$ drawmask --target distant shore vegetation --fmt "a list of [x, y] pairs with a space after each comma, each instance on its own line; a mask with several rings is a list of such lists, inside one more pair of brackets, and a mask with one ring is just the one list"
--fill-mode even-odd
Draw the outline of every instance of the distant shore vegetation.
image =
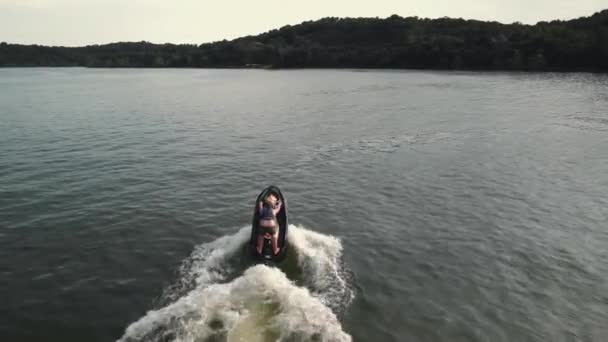
[[393, 16], [386, 18], [327, 18], [284, 27], [258, 35], [197, 45], [154, 44], [146, 42], [126, 42], [80, 47], [56, 47], [0, 43], [0, 67], [62, 66], [106, 67], [201, 68], [386, 68], [464, 70], [517, 70], [608, 71], [608, 9], [586, 17], [565, 21], [540, 22], [534, 25], [514, 24], [446, 18], [433, 19]]

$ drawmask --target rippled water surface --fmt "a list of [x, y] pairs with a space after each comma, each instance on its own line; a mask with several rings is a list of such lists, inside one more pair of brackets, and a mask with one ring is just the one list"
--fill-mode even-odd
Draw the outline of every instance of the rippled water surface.
[[[236, 340], [245, 335], [249, 340], [460, 341], [608, 341], [608, 76], [589, 74], [464, 73], [336, 70], [269, 71], [253, 70], [114, 70], [76, 69], [0, 69], [0, 336], [3, 341]], [[255, 196], [268, 184], [279, 185], [289, 200], [291, 255], [279, 269], [252, 265], [242, 253]]]

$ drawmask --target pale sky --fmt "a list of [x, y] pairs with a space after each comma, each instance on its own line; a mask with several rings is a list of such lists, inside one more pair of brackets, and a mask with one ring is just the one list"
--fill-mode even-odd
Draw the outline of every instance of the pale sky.
[[300, 1], [278, 0], [123, 0], [0, 0], [0, 41], [13, 43], [75, 46], [123, 41], [148, 41], [156, 43], [192, 43], [197, 44], [224, 39], [231, 39], [246, 35], [253, 35], [286, 25], [292, 25], [329, 16], [342, 17], [385, 17], [395, 14], [405, 17], [412, 16], [435, 18], [446, 16], [511, 23], [517, 21], [532, 24], [542, 20], [569, 19], [590, 15], [602, 9], [608, 9], [608, 0], [367, 0], [308, 0]]

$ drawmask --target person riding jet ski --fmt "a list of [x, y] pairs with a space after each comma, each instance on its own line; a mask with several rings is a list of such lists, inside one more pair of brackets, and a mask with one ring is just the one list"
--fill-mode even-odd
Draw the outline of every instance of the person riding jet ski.
[[252, 223], [252, 230], [250, 242], [250, 249], [254, 257], [267, 261], [271, 260], [276, 262], [281, 260], [285, 257], [286, 251], [286, 238], [288, 225], [287, 220], [287, 208], [285, 199], [277, 186], [270, 186], [261, 192], [257, 198]]
[[282, 206], [282, 202], [278, 199], [277, 195], [273, 193], [269, 193], [262, 201], [259, 201], [258, 206], [259, 227], [262, 228], [263, 235], [261, 234], [258, 235], [256, 249], [259, 254], [262, 254], [264, 238], [271, 239], [273, 254], [276, 255], [280, 252], [278, 245], [278, 233], [279, 223], [276, 216], [279, 212]]

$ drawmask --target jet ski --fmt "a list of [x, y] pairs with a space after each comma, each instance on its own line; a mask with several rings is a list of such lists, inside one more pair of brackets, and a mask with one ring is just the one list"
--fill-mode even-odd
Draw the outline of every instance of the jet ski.
[[[287, 203], [279, 188], [271, 185], [263, 190], [258, 196], [255, 203], [252, 224], [251, 239], [250, 237], [249, 250], [254, 258], [265, 263], [274, 262], [280, 262], [285, 258], [287, 249], [287, 241], [286, 241], [288, 225], [287, 212]], [[276, 215], [279, 227], [277, 244], [280, 250], [278, 254], [273, 254], [272, 242], [270, 237], [264, 237], [262, 253], [258, 253], [256, 248], [258, 235], [264, 235], [263, 228], [259, 227], [259, 213], [258, 206], [261, 200], [262, 202], [269, 194], [274, 194], [282, 203], [281, 209]]]

